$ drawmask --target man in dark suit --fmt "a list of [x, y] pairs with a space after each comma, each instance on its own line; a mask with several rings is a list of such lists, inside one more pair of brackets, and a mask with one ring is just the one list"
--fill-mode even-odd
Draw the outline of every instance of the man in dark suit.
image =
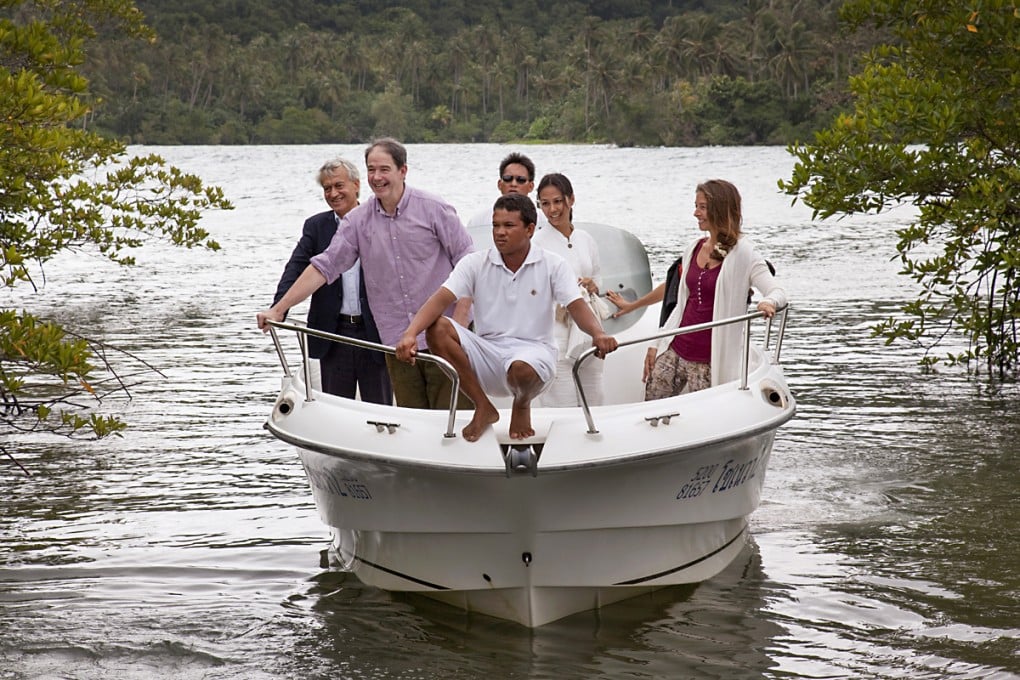
[[[305, 221], [302, 235], [285, 268], [275, 295], [274, 304], [279, 301], [309, 264], [311, 258], [325, 250], [335, 234], [340, 219], [358, 204], [360, 177], [357, 167], [347, 159], [338, 158], [325, 162], [318, 172], [318, 180], [322, 187], [324, 197], [331, 210], [314, 215]], [[392, 404], [392, 390], [383, 353], [308, 336], [309, 357], [319, 359], [323, 391], [352, 399], [359, 388], [363, 401]], [[333, 283], [321, 287], [312, 295], [308, 315], [308, 327], [377, 343], [381, 342], [367, 299], [359, 262]]]

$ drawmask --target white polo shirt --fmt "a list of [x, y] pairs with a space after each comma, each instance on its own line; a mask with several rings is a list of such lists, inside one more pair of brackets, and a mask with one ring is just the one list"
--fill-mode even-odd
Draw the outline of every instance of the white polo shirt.
[[486, 251], [470, 253], [459, 261], [443, 286], [458, 298], [473, 297], [475, 333], [483, 338], [509, 337], [540, 342], [556, 350], [553, 335], [554, 303], [566, 306], [581, 297], [575, 276], [570, 266], [562, 257], [532, 245], [524, 262], [516, 273], [508, 270], [495, 246]]

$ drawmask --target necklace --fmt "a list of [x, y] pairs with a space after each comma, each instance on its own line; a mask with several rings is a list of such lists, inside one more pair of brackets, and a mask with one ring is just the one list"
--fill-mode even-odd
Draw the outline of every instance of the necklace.
[[704, 310], [707, 305], [710, 309], [713, 304], [712, 297], [706, 302], [704, 292], [705, 287], [709, 288], [709, 294], [713, 293], [718, 275], [718, 267], [702, 267], [699, 263], [695, 262], [692, 268], [698, 272], [696, 283], [692, 292], [695, 297], [698, 309]]
[[[707, 239], [703, 242], [703, 246], [698, 250], [697, 258], [699, 267], [707, 269], [713, 268], [716, 264], [712, 257], [712, 254], [715, 249], [715, 246], [710, 246], [710, 239]], [[704, 254], [704, 264], [701, 263], [703, 254]]]

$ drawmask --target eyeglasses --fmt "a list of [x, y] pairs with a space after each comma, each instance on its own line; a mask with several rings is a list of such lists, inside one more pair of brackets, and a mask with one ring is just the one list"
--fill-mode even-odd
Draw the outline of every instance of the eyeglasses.
[[509, 184], [515, 181], [519, 184], [523, 184], [527, 183], [532, 180], [525, 176], [502, 175], [501, 179], [505, 183]]

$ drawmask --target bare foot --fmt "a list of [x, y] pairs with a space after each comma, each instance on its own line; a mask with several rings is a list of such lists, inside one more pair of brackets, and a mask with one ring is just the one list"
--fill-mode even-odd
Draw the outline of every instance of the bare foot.
[[499, 412], [490, 404], [488, 407], [484, 406], [477, 407], [471, 420], [468, 425], [463, 428], [462, 433], [465, 440], [471, 442], [477, 441], [488, 427], [499, 420]]
[[509, 435], [511, 439], [525, 439], [534, 436], [535, 432], [531, 424], [531, 411], [530, 404], [523, 406], [519, 406], [514, 404], [511, 411], [511, 419], [509, 429]]

